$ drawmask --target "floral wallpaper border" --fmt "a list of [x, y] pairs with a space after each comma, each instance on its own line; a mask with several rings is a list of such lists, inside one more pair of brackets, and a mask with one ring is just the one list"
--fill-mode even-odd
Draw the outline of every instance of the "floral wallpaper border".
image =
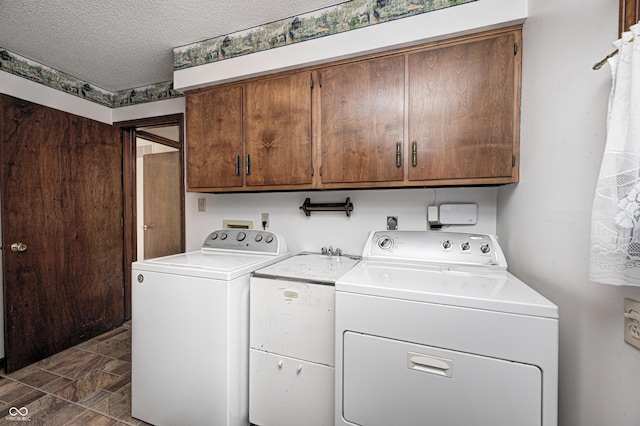
[[[471, 2], [479, 0], [350, 0], [343, 3], [227, 35], [217, 37], [174, 49], [174, 71], [202, 65], [244, 55], [339, 33]], [[44, 85], [57, 90], [112, 108], [116, 108], [181, 97], [185, 95], [175, 90], [172, 81], [159, 83], [143, 87], [115, 92], [110, 92], [94, 85], [21, 56], [0, 47], [0, 70]]]
[[111, 92], [72, 76], [23, 57], [0, 47], [0, 70], [44, 85], [49, 87], [111, 108], [115, 108], [185, 96], [183, 94], [173, 89], [173, 82], [165, 82], [139, 88], [116, 92]]
[[174, 71], [202, 65], [257, 52], [357, 29], [454, 6], [472, 2], [478, 0], [352, 0], [305, 14], [284, 19], [261, 26], [227, 35], [224, 35], [174, 49]]
[[115, 92], [111, 92], [72, 76], [23, 57], [0, 47], [0, 70], [44, 85], [49, 87], [111, 108], [115, 108], [185, 96], [183, 94], [173, 89], [173, 82], [165, 82], [139, 88]]

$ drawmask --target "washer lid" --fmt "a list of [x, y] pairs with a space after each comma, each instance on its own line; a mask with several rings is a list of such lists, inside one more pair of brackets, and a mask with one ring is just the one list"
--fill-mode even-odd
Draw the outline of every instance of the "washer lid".
[[256, 271], [253, 275], [255, 277], [291, 280], [320, 284], [328, 284], [333, 285], [336, 281], [340, 277], [354, 266], [359, 261], [349, 256], [331, 256], [314, 253], [303, 253]]
[[558, 309], [555, 305], [507, 271], [482, 271], [475, 268], [451, 268], [434, 265], [421, 265], [396, 262], [361, 261], [358, 265], [345, 274], [336, 283], [336, 291], [430, 303], [552, 318], [558, 318]]
[[199, 277], [222, 280], [230, 280], [249, 273], [289, 257], [289, 253], [279, 255], [259, 254], [248, 254], [237, 252], [213, 251], [203, 250], [140, 261], [132, 263], [132, 269], [155, 272]]

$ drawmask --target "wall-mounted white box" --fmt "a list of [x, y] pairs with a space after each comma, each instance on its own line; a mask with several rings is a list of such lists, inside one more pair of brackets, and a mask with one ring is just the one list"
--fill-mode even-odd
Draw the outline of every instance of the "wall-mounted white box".
[[477, 204], [441, 204], [439, 207], [439, 222], [443, 225], [473, 225], [477, 223]]

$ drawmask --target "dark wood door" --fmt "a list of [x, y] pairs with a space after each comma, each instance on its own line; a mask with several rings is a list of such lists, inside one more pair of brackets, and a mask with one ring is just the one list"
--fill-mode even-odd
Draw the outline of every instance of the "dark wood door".
[[514, 51], [515, 34], [508, 34], [481, 40], [416, 53], [409, 55], [409, 139], [413, 154], [409, 174], [409, 180], [457, 179], [467, 178], [511, 177], [513, 170], [514, 140], [517, 136], [514, 131], [519, 114], [514, 100], [517, 83]]
[[[120, 325], [123, 321], [123, 299], [122, 150], [118, 132], [111, 126], [3, 95], [0, 99], [1, 114], [0, 129], [2, 140], [2, 227], [6, 370], [10, 372]], [[23, 243], [27, 250], [16, 252], [10, 250], [14, 243]]]
[[303, 72], [274, 78], [264, 79], [248, 82], [245, 87], [246, 94], [244, 126], [245, 146], [245, 170], [246, 176], [245, 181], [247, 186], [283, 185], [299, 185], [310, 184], [312, 179], [311, 116], [311, 72]]
[[242, 187], [243, 183], [242, 160], [243, 156], [242, 145], [242, 86], [230, 86], [219, 88], [214, 88], [186, 94], [187, 144], [187, 185], [189, 189]]
[[403, 163], [404, 113], [404, 56], [395, 56], [368, 60], [322, 69], [322, 73], [320, 134], [322, 150], [322, 183], [402, 181], [404, 171]]
[[182, 230], [181, 185], [180, 153], [176, 151], [143, 155], [144, 218], [144, 258], [148, 259], [177, 253], [181, 252]]

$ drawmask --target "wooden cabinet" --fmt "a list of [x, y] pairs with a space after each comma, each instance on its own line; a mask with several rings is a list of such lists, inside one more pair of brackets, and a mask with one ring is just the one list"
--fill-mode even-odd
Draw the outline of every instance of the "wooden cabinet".
[[320, 137], [322, 173], [321, 177], [322, 183], [348, 183], [394, 181], [403, 181], [402, 145], [404, 140], [404, 85], [405, 77], [404, 66], [405, 60], [403, 56], [391, 56], [330, 67], [320, 71], [322, 82], [320, 97]]
[[224, 86], [215, 87], [188, 93], [186, 105], [187, 123], [187, 183], [189, 191], [216, 192], [254, 190], [264, 187], [282, 186], [292, 189], [309, 186], [313, 175], [311, 141], [311, 72], [303, 72]]
[[311, 184], [312, 175], [311, 122], [311, 72], [304, 72], [280, 77], [250, 81], [245, 86], [244, 131], [246, 162], [246, 186], [300, 185]]
[[208, 192], [239, 191], [474, 185], [504, 184], [518, 181], [521, 26], [517, 26], [338, 62], [187, 93], [187, 170], [189, 190]]
[[495, 37], [408, 54], [409, 129], [410, 161], [408, 181], [490, 178], [511, 178], [513, 171], [513, 163], [516, 122], [515, 86], [514, 82], [516, 67], [514, 56], [515, 37], [513, 33]]
[[221, 188], [240, 189], [243, 184], [241, 161], [243, 155], [242, 138], [242, 97], [243, 89], [241, 85], [232, 86], [216, 87], [203, 91], [191, 93], [186, 97], [186, 115], [187, 147], [186, 151], [187, 167], [187, 185], [189, 190], [196, 190], [216, 187]]

